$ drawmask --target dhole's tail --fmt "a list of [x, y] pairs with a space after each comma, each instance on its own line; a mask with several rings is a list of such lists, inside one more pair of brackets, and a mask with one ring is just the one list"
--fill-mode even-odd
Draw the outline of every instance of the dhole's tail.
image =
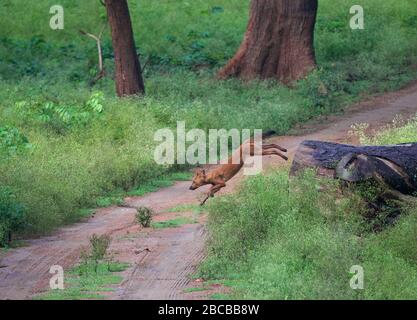
[[273, 135], [276, 134], [276, 131], [272, 130], [267, 130], [267, 131], [262, 133], [262, 138], [264, 139]]

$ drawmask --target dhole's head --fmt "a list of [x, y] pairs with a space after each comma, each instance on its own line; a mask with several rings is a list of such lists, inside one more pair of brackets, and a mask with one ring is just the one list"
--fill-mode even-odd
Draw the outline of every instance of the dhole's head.
[[206, 184], [206, 175], [205, 170], [201, 169], [197, 169], [193, 178], [192, 183], [189, 189], [192, 190], [194, 190]]

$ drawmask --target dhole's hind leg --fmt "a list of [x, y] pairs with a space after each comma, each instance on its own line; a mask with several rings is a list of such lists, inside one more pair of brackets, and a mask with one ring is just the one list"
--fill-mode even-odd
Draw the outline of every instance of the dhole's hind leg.
[[[288, 150], [276, 144], [263, 144], [262, 146], [261, 144], [262, 153], [263, 157], [265, 155], [277, 155], [286, 160], [288, 160], [288, 158], [279, 151], [287, 152], [286, 151]], [[250, 145], [250, 154], [252, 157], [255, 153], [255, 145], [256, 144], [252, 143]]]
[[[261, 150], [264, 150], [275, 149], [279, 150], [283, 152], [287, 152], [287, 149], [284, 148], [276, 144], [262, 144], [261, 146]], [[252, 141], [252, 143], [250, 143], [250, 155], [253, 156], [255, 152], [255, 145]]]
[[284, 152], [288, 152], [286, 151], [288, 150], [282, 147], [277, 144], [262, 144], [262, 148], [263, 150], [272, 149], [277, 149]]
[[288, 158], [275, 149], [272, 149], [268, 150], [262, 150], [262, 156], [267, 155], [275, 155], [279, 156], [285, 160], [288, 160]]

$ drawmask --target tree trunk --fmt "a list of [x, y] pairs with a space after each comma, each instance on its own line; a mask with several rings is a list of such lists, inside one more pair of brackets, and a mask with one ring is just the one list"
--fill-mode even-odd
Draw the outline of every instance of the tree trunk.
[[251, 0], [249, 23], [242, 43], [236, 54], [218, 74], [220, 78], [239, 77], [243, 79], [263, 78], [274, 78], [284, 83], [289, 83], [304, 77], [315, 67], [314, 36], [314, 29], [318, 4], [317, 0]]
[[346, 181], [355, 182], [367, 180], [372, 178], [388, 186], [392, 189], [400, 192], [404, 194], [414, 194], [417, 190], [417, 143], [404, 144], [385, 146], [356, 146], [318, 141], [304, 141], [297, 150], [291, 168], [290, 174], [294, 175], [304, 168], [316, 168], [319, 175], [323, 175], [333, 178], [338, 178]]
[[128, 5], [126, 0], [106, 0], [105, 3], [112, 34], [112, 42], [114, 50], [115, 68], [115, 72], [116, 92], [118, 96], [123, 96], [139, 94], [143, 94], [145, 90], [141, 72], [141, 66], [136, 51]]

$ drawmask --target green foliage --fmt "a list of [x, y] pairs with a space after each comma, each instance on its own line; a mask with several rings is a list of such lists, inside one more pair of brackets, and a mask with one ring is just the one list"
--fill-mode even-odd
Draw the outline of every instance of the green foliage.
[[[329, 73], [337, 73], [346, 80], [351, 82], [348, 87], [365, 89], [389, 78], [393, 82], [398, 81], [416, 56], [415, 14], [416, 10], [416, 2], [387, 0], [382, 6], [379, 0], [367, 0], [361, 3], [365, 11], [365, 30], [351, 30], [349, 26], [349, 8], [356, 3], [352, 0], [342, 0], [335, 3], [328, 0], [320, 2], [316, 28], [315, 43], [318, 62]], [[138, 39], [139, 49], [143, 60], [150, 59], [151, 65], [164, 68], [173, 67], [201, 68], [203, 66], [221, 66], [235, 53], [241, 41], [247, 22], [249, 1], [233, 0], [224, 1], [206, 0], [197, 0], [189, 2], [161, 0], [157, 2], [145, 0], [138, 3], [129, 3], [133, 24], [133, 31]], [[2, 11], [10, 13], [5, 15], [0, 24], [1, 36], [0, 54], [4, 59], [4, 63], [0, 63], [0, 74], [17, 79], [22, 76], [30, 76], [39, 75], [51, 78], [62, 76], [72, 81], [86, 81], [91, 78], [89, 71], [96, 68], [97, 53], [94, 42], [84, 37], [76, 37], [80, 28], [98, 34], [106, 9], [93, 0], [88, 0], [78, 3], [67, 1], [62, 3], [65, 9], [65, 29], [58, 32], [51, 30], [45, 21], [45, 7], [49, 6], [45, 0], [30, 4], [31, 15], [19, 15], [27, 9], [27, 2], [20, 0], [3, 2]], [[109, 30], [106, 30], [103, 39], [103, 55], [106, 68], [111, 73], [113, 57]], [[50, 59], [50, 57], [59, 57], [62, 59]], [[86, 19], [85, 12], [91, 13]], [[66, 65], [63, 69], [62, 60]]]
[[[223, 283], [232, 287], [233, 291], [227, 298], [250, 299], [414, 299], [417, 293], [416, 279], [417, 275], [415, 245], [417, 209], [411, 209], [395, 225], [387, 226], [381, 232], [375, 233], [368, 227], [368, 221], [364, 218], [367, 208], [360, 194], [341, 194], [337, 186], [337, 182], [318, 179], [310, 172], [290, 182], [286, 171], [278, 171], [270, 175], [252, 178], [247, 181], [238, 194], [216, 199], [209, 207], [210, 214], [209, 221], [210, 238], [208, 259], [202, 265], [199, 276], [211, 279], [222, 279]], [[362, 265], [365, 273], [365, 290], [352, 290], [348, 284], [352, 276], [349, 272], [352, 265]]]
[[202, 213], [204, 212], [202, 206], [201, 206], [197, 204], [182, 204], [184, 205], [180, 205], [166, 209], [164, 212], [172, 212], [170, 213], [179, 212], [192, 212], [197, 215]]
[[109, 235], [103, 235], [99, 236], [95, 234], [94, 234], [89, 238], [91, 249], [91, 254], [90, 256], [93, 260], [97, 261], [102, 260], [106, 257], [107, 251], [111, 241], [111, 239]]
[[195, 220], [185, 217], [180, 217], [173, 219], [169, 220], [154, 222], [151, 225], [152, 227], [156, 229], [171, 228], [175, 228], [185, 224], [190, 224], [195, 223]]
[[145, 207], [140, 207], [137, 209], [136, 218], [137, 222], [144, 227], [147, 228], [151, 226], [152, 218], [154, 214], [153, 210], [149, 208]]
[[59, 104], [50, 101], [46, 102], [39, 102], [35, 100], [23, 101], [19, 101], [15, 106], [20, 116], [25, 119], [30, 119], [33, 121], [37, 121], [42, 124], [47, 128], [53, 129], [55, 133], [62, 133], [66, 130], [72, 127], [84, 127], [93, 121], [97, 116], [103, 112], [103, 106], [104, 96], [102, 92], [95, 92], [90, 97], [82, 106]]
[[7, 155], [13, 155], [17, 153], [31, 148], [31, 145], [28, 140], [26, 136], [25, 136], [16, 128], [7, 126], [3, 127], [0, 126], [0, 153]]
[[92, 265], [96, 274], [101, 262], [107, 262], [108, 267], [110, 272], [110, 266], [111, 258], [108, 254], [108, 249], [110, 245], [111, 241], [111, 237], [105, 234], [101, 235], [93, 234], [89, 239], [89, 249], [83, 249], [80, 256], [80, 264], [78, 269], [80, 277], [84, 274], [89, 272]]
[[[30, 106], [43, 105], [44, 101], [52, 101], [55, 90], [42, 93], [30, 85], [21, 83], [18, 88], [13, 85], [1, 93], [0, 113], [3, 121], [25, 133], [32, 146], [29, 152], [19, 152], [13, 157], [2, 158], [0, 162], [0, 173], [2, 184], [11, 186], [16, 192], [16, 197], [27, 209], [27, 217], [31, 232], [44, 232], [62, 224], [71, 222], [79, 218], [79, 208], [90, 208], [97, 205], [104, 206], [115, 203], [120, 204], [122, 196], [129, 190], [136, 189], [153, 179], [162, 176], [172, 169], [168, 166], [161, 167], [154, 162], [153, 155], [154, 146], [153, 135], [159, 125], [150, 112], [139, 106], [137, 101], [127, 99], [123, 101], [123, 108], [117, 99], [106, 99], [103, 103], [103, 110], [100, 114], [91, 110], [92, 117], [86, 125], [71, 122], [59, 133], [34, 116], [32, 112], [25, 113], [15, 107], [15, 101], [31, 101]], [[94, 104], [90, 91], [69, 88], [59, 93], [63, 105], [82, 105], [90, 109]], [[77, 96], [77, 103], [70, 103], [73, 95]]]
[[11, 189], [7, 187], [0, 186], [0, 247], [4, 246], [9, 245], [12, 238], [13, 233], [20, 231], [26, 227], [26, 215], [24, 208], [17, 200]]
[[183, 292], [186, 293], [198, 292], [203, 291], [210, 290], [210, 287], [206, 287], [202, 286], [204, 287], [193, 287], [184, 289]]
[[107, 196], [99, 197], [96, 199], [96, 203], [97, 207], [109, 207], [115, 205], [120, 205], [123, 203], [123, 199], [121, 196], [117, 195], [113, 196]]

